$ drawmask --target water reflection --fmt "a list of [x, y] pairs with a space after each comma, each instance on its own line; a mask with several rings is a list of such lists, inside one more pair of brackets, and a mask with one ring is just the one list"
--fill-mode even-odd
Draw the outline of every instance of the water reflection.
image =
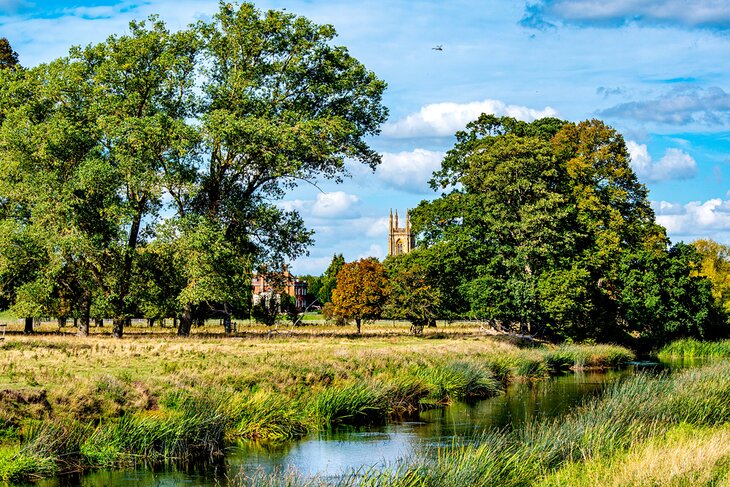
[[374, 428], [345, 428], [313, 434], [301, 440], [277, 445], [242, 442], [230, 447], [224, 460], [214, 464], [198, 465], [190, 468], [170, 467], [156, 471], [142, 469], [127, 471], [98, 471], [79, 476], [42, 482], [41, 487], [64, 487], [79, 486], [88, 487], [113, 486], [126, 487], [149, 486], [225, 486], [228, 478], [233, 477], [241, 471], [252, 472], [262, 469], [267, 472], [284, 472], [294, 469], [306, 475], [337, 476], [345, 471], [383, 465], [425, 451], [431, 451], [438, 446], [450, 445], [456, 437], [467, 437], [481, 432], [486, 429], [511, 429], [537, 418], [551, 418], [562, 414], [601, 392], [608, 385], [645, 367], [639, 365], [619, 371], [597, 372], [589, 371], [561, 376], [545, 381], [518, 383], [510, 386], [505, 393], [497, 397], [472, 403], [457, 403], [448, 408], [423, 411], [415, 421], [402, 422]]

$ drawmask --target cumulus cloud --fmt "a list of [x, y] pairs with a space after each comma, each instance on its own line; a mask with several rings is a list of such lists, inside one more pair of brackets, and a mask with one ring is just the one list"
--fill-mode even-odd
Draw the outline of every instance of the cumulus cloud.
[[557, 116], [557, 111], [549, 106], [540, 110], [518, 105], [509, 105], [499, 100], [486, 99], [488, 100], [460, 104], [456, 103], [444, 103], [430, 104], [423, 107], [416, 113], [411, 114], [396, 122], [386, 124], [383, 129], [383, 135], [391, 137], [419, 137], [450, 136], [459, 130], [463, 130], [468, 123], [474, 120], [483, 113], [488, 113], [500, 116], [509, 116], [526, 121], [531, 121], [539, 118]]
[[311, 209], [312, 216], [319, 218], [350, 219], [359, 217], [359, 211], [360, 199], [358, 196], [341, 191], [334, 191], [336, 192], [322, 193], [318, 194]]
[[683, 125], [696, 124], [708, 126], [723, 125], [730, 121], [730, 94], [718, 87], [713, 87], [704, 89], [698, 88], [684, 87], [674, 89], [659, 98], [651, 100], [623, 103], [599, 112], [601, 116], [632, 119], [640, 121], [674, 125]]
[[700, 28], [716, 30], [730, 30], [730, 3], [726, 0], [615, 0], [611, 1], [599, 0], [540, 0], [531, 4], [527, 4], [521, 24], [529, 28], [543, 29], [562, 24], [583, 26], [611, 27], [632, 24], [647, 26], [674, 26], [684, 28]]
[[[656, 216], [657, 222], [665, 227], [670, 235], [676, 238], [696, 239], [705, 236], [716, 236], [730, 231], [730, 200], [724, 200], [720, 198], [713, 198], [704, 202], [694, 201], [684, 204], [673, 203], [664, 201], [652, 203]], [[724, 240], [721, 236], [717, 240]]]
[[438, 169], [444, 156], [443, 152], [416, 149], [397, 153], [382, 153], [382, 162], [376, 173], [376, 177], [392, 188], [398, 189], [413, 193], [431, 193], [428, 182], [434, 171]]
[[680, 149], [674, 148], [667, 149], [664, 155], [659, 161], [655, 162], [652, 159], [645, 144], [641, 144], [628, 140], [627, 147], [631, 157], [632, 167], [640, 179], [653, 182], [672, 180], [684, 180], [693, 178], [697, 172], [697, 164], [693, 157]]

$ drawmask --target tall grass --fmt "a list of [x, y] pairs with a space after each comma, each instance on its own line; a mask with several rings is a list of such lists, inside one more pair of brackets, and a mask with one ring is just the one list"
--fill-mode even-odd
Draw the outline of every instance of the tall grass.
[[[445, 339], [426, 339], [411, 337], [389, 337], [385, 329], [384, 338], [348, 339], [312, 337], [275, 341], [253, 339], [233, 340], [219, 338], [166, 340], [153, 337], [122, 341], [101, 338], [35, 337], [12, 336], [0, 345], [0, 449], [0, 471], [14, 478], [49, 475], [49, 464], [64, 470], [126, 464], [142, 461], [156, 463], [219, 452], [228, 440], [243, 438], [265, 441], [283, 441], [333, 426], [381, 423], [426, 408], [444, 406], [454, 401], [484, 398], [499, 394], [512, 381], [543, 378], [563, 367], [552, 367], [557, 348], [549, 346], [521, 348], [511, 342], [483, 336], [461, 338], [450, 330]], [[630, 355], [629, 351], [615, 352], [615, 348], [572, 347], [562, 351], [573, 364], [613, 364], [612, 355]]]
[[567, 487], [580, 485], [603, 486], [629, 485], [634, 486], [709, 486], [730, 485], [730, 426], [726, 425], [707, 428], [696, 428], [685, 425], [679, 425], [669, 430], [665, 435], [636, 443], [627, 450], [611, 455], [602, 456], [583, 462], [570, 462], [543, 479], [538, 485], [543, 486]]
[[716, 341], [717, 342], [700, 341], [692, 339], [681, 339], [673, 342], [663, 347], [658, 353], [658, 357], [663, 360], [675, 358], [730, 358], [730, 340]]
[[[589, 402], [560, 420], [536, 421], [518, 430], [507, 432], [486, 431], [478, 438], [403, 461], [385, 469], [371, 469], [347, 474], [339, 485], [388, 486], [526, 486], [542, 482], [546, 485], [594, 485], [594, 482], [572, 482], [576, 479], [585, 479], [588, 472], [592, 471], [589, 462], [595, 462], [608, 480], [617, 476], [604, 465], [621, 470], [632, 470], [624, 463], [635, 459], [633, 452], [643, 452], [646, 463], [666, 449], [677, 452], [684, 444], [696, 450], [720, 443], [728, 434], [727, 426], [730, 416], [730, 363], [720, 364], [660, 377], [640, 375], [617, 384], [602, 397]], [[701, 452], [693, 456], [694, 466], [684, 468], [683, 479], [728, 479], [727, 455]], [[278, 479], [259, 475], [256, 485], [280, 485]], [[673, 434], [678, 428], [683, 432], [680, 441], [673, 443]], [[310, 486], [325, 483], [325, 479], [309, 479]], [[618, 483], [605, 481], [605, 485], [637, 485], [631, 482]], [[702, 431], [708, 428], [710, 433], [704, 436]], [[650, 483], [646, 485], [665, 485], [661, 483]], [[729, 449], [725, 444], [720, 451]], [[233, 485], [249, 485], [243, 482]]]

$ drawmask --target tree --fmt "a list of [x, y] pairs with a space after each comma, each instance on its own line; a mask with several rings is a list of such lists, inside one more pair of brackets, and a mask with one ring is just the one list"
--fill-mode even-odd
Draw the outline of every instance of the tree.
[[[366, 144], [365, 137], [376, 134], [387, 113], [380, 101], [385, 84], [347, 53], [346, 49], [331, 45], [336, 31], [329, 25], [319, 26], [302, 17], [278, 11], [259, 12], [250, 4], [243, 4], [238, 8], [221, 2], [221, 8], [212, 23], [199, 25], [198, 30], [204, 46], [201, 66], [205, 66], [201, 110], [203, 153], [210, 154], [207, 163], [201, 167], [200, 191], [193, 205], [194, 211], [213, 223], [236, 252], [250, 256], [252, 264], [283, 262], [303, 254], [311, 238], [297, 212], [284, 212], [271, 202], [301, 181], [313, 181], [321, 177], [339, 180], [344, 173], [345, 157], [364, 163], [374, 169], [381, 157]], [[181, 320], [180, 334], [186, 334], [186, 320]]]
[[337, 275], [337, 285], [332, 294], [332, 302], [335, 314], [347, 320], [354, 320], [357, 327], [357, 333], [361, 334], [361, 321], [374, 319], [380, 316], [387, 299], [389, 288], [388, 280], [383, 265], [376, 260], [371, 258], [345, 264]]
[[420, 334], [424, 327], [434, 323], [437, 317], [443, 301], [442, 291], [431, 282], [431, 277], [426, 269], [417, 262], [409, 266], [409, 262], [403, 257], [418, 251], [414, 251], [407, 254], [388, 259], [385, 264], [389, 275], [390, 290], [387, 303], [384, 307], [384, 314], [390, 318], [408, 320], [412, 325], [412, 329], [415, 334]]
[[[110, 37], [105, 43], [72, 49], [68, 57], [27, 70], [0, 70], [0, 123], [0, 149], [0, 218], [19, 226], [25, 234], [43, 234], [40, 269], [14, 281], [10, 296], [27, 283], [27, 304], [72, 303], [69, 312], [84, 316], [104, 310], [114, 318], [113, 335], [122, 337], [125, 322], [136, 310], [170, 309], [169, 293], [175, 292], [176, 311], [182, 314], [178, 334], [189, 335], [194, 309], [220, 307], [226, 316], [245, 305], [252, 268], [262, 264], [279, 265], [304, 253], [313, 238], [296, 211], [284, 211], [274, 203], [299, 182], [343, 178], [346, 157], [375, 168], [381, 157], [367, 145], [366, 138], [377, 133], [387, 114], [380, 101], [386, 85], [341, 47], [333, 46], [334, 29], [285, 12], [259, 12], [250, 4], [235, 6], [224, 2], [214, 20], [171, 34], [158, 19], [130, 24], [130, 35]], [[175, 258], [175, 269], [170, 273], [170, 258]]]
[[728, 331], [723, 329], [724, 318], [722, 310], [714, 302], [710, 279], [698, 274], [700, 257], [694, 246], [681, 243], [675, 245], [665, 253], [642, 251], [627, 255], [623, 259], [619, 275], [621, 283], [618, 299], [622, 308], [621, 317], [629, 322], [629, 329], [639, 330], [645, 349], [655, 348], [674, 339], [692, 337], [708, 339], [717, 338]]
[[12, 48], [7, 38], [3, 37], [4, 38], [0, 38], [0, 70], [5, 69], [15, 69], [20, 68], [19, 62], [18, 55]]
[[337, 285], [337, 276], [339, 272], [345, 264], [344, 256], [341, 254], [334, 254], [331, 262], [322, 277], [318, 297], [323, 306], [332, 301], [332, 293]]
[[621, 316], [619, 276], [623, 257], [634, 252], [666, 253], [668, 241], [664, 229], [655, 223], [646, 190], [633, 173], [623, 137], [597, 119], [576, 124], [549, 118], [528, 123], [484, 114], [458, 134], [455, 146], [448, 153], [431, 182], [433, 188], [448, 190], [438, 199], [422, 202], [412, 213], [413, 229], [420, 234], [424, 255], [431, 253], [462, 273], [451, 272], [452, 288], [465, 305], [459, 312], [491, 321], [495, 326], [558, 338], [621, 340], [636, 329], [629, 329]]
[[699, 265], [696, 269], [699, 275], [707, 277], [712, 284], [712, 294], [718, 306], [726, 313], [730, 313], [730, 247], [719, 243], [709, 239], [701, 239], [690, 244], [695, 248], [699, 255], [700, 259]]

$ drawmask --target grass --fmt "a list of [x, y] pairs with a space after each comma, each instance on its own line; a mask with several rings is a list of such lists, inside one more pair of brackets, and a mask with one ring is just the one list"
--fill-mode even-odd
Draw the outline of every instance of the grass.
[[571, 462], [545, 478], [539, 485], [544, 486], [574, 486], [578, 485], [605, 486], [730, 486], [730, 426], [726, 424], [721, 426], [696, 428], [683, 424], [669, 429], [664, 435], [636, 443], [626, 451], [581, 462]]
[[663, 348], [658, 352], [658, 357], [664, 360], [678, 358], [687, 358], [691, 359], [698, 358], [730, 358], [730, 340], [717, 341], [713, 342], [705, 342], [692, 339], [684, 339], [673, 342]]
[[[516, 486], [628, 486], [689, 485], [730, 486], [730, 372], [730, 361], [667, 376], [640, 375], [614, 385], [603, 397], [594, 399], [561, 419], [536, 421], [520, 429], [508, 432], [485, 431], [479, 437], [455, 442], [452, 446], [405, 459], [387, 468], [350, 472], [334, 483], [343, 486], [489, 486], [493, 485]], [[232, 485], [333, 485], [324, 478], [307, 478], [292, 471], [281, 476], [241, 472]]]
[[[651, 454], [667, 449], [681, 450], [682, 442], [695, 444], [697, 449], [717, 443], [728, 434], [727, 426], [730, 414], [730, 364], [725, 363], [666, 377], [639, 376], [616, 385], [601, 398], [588, 403], [576, 411], [559, 420], [537, 422], [511, 433], [488, 432], [474, 442], [439, 451], [437, 455], [420, 458], [383, 472], [367, 472], [365, 485], [534, 485], [540, 478], [544, 485], [596, 485], [592, 481], [583, 482], [591, 473], [591, 460], [596, 462], [595, 470], [603, 472], [604, 485], [635, 485], [632, 481], [613, 483], [623, 466], [627, 480], [643, 471], [630, 463], [643, 454], [646, 462], [651, 462]], [[697, 465], [686, 467], [685, 478], [727, 478], [728, 457], [712, 452], [694, 456]], [[671, 435], [680, 430], [678, 439]], [[666, 485], [660, 482], [648, 485]]]
[[[290, 336], [265, 339], [265, 330], [229, 337], [211, 333], [183, 339], [151, 332], [120, 341], [99, 334], [84, 339], [65, 335], [7, 336], [0, 349], [0, 479], [28, 480], [53, 474], [56, 469], [67, 471], [99, 466], [127, 465], [141, 461], [156, 463], [221, 452], [227, 441], [240, 438], [277, 442], [343, 423], [350, 425], [380, 423], [430, 407], [439, 407], [457, 400], [488, 397], [499, 393], [512, 381], [539, 379], [564, 368], [611, 364], [618, 355], [630, 361], [632, 353], [619, 347], [576, 346], [564, 349], [548, 346], [522, 347], [510, 338], [488, 336], [454, 326], [441, 328], [438, 335], [419, 337], [398, 334], [391, 323], [369, 325], [366, 338], [341, 333], [338, 327], [303, 327]], [[555, 368], [551, 364], [559, 350], [563, 366]]]

